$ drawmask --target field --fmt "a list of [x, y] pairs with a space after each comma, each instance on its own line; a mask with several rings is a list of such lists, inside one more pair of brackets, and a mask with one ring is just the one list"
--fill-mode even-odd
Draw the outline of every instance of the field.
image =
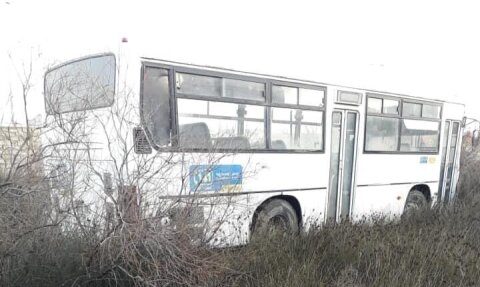
[[379, 217], [366, 223], [347, 223], [315, 227], [296, 236], [277, 234], [258, 239], [247, 246], [220, 250], [191, 244], [187, 237], [165, 237], [157, 233], [150, 233], [138, 230], [110, 237], [108, 242], [98, 242], [97, 238], [81, 236], [72, 231], [68, 236], [53, 227], [34, 230], [25, 227], [28, 221], [20, 215], [18, 220], [2, 217], [2, 234], [0, 238], [0, 286], [7, 286], [480, 286], [480, 197], [478, 193], [480, 186], [480, 165], [475, 152], [463, 151], [458, 199], [453, 206], [421, 210], [397, 222], [386, 222]]

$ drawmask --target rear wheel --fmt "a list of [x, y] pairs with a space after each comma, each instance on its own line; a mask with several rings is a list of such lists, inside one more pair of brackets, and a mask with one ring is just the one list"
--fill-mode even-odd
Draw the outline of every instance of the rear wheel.
[[407, 215], [426, 206], [427, 204], [427, 200], [422, 192], [421, 192], [417, 190], [412, 190], [408, 195], [406, 201], [403, 214]]
[[268, 234], [274, 232], [279, 232], [285, 234], [297, 234], [299, 230], [299, 223], [297, 215], [294, 209], [287, 201], [279, 199], [273, 199], [265, 204], [260, 210], [257, 215], [252, 231], [252, 237], [255, 237], [260, 234]]

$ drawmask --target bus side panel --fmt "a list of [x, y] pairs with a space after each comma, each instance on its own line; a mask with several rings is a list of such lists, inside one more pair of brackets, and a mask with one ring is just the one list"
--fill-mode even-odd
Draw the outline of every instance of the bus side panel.
[[302, 222], [304, 230], [307, 230], [311, 227], [319, 226], [325, 222], [325, 211], [327, 199], [327, 189], [317, 189], [319, 190], [314, 190], [294, 192], [286, 192], [281, 195], [291, 196], [295, 198], [299, 201], [301, 210], [302, 218]]
[[[359, 186], [356, 190], [356, 195], [353, 206], [352, 216], [355, 221], [363, 220], [371, 216], [378, 216], [393, 219], [394, 217], [402, 215], [404, 208], [406, 199], [410, 190], [415, 186], [411, 184], [403, 184], [399, 185], [389, 185], [367, 186]], [[432, 183], [427, 185], [431, 191], [436, 191], [438, 187], [438, 183]]]
[[271, 191], [296, 189], [294, 190], [304, 189], [325, 188], [328, 184], [328, 178], [329, 168], [327, 164], [327, 156], [324, 154], [312, 154], [290, 153], [288, 154], [270, 153], [252, 155], [244, 154], [239, 154], [235, 156], [235, 161], [241, 164], [245, 167], [245, 173], [249, 176], [245, 180], [243, 191]]
[[438, 182], [440, 167], [440, 159], [439, 155], [433, 154], [363, 154], [359, 156], [358, 167], [357, 185], [385, 184], [389, 184], [434, 182]]

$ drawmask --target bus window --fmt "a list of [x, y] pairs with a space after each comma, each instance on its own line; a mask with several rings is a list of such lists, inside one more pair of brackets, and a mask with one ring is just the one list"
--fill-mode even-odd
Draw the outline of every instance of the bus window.
[[272, 88], [272, 102], [275, 104], [281, 104], [296, 105], [315, 107], [323, 107], [325, 94], [325, 91], [320, 89], [312, 89], [292, 87], [285, 86], [273, 85]]
[[323, 106], [324, 98], [325, 94], [323, 90], [310, 89], [300, 88], [299, 91], [299, 105], [318, 107], [322, 107]]
[[272, 102], [275, 103], [283, 104], [296, 105], [298, 104], [298, 88], [292, 87], [281, 86], [273, 85], [272, 88]]
[[383, 113], [386, 114], [398, 115], [399, 113], [399, 101], [397, 100], [383, 99]]
[[230, 98], [234, 98], [252, 100], [265, 102], [265, 85], [262, 83], [250, 82], [241, 80], [231, 79], [223, 79], [224, 83], [223, 82], [224, 90], [224, 96]]
[[426, 152], [435, 152], [438, 150], [439, 138], [439, 131], [440, 123], [438, 122], [418, 120], [402, 119], [401, 138], [401, 143], [400, 150], [403, 151]]
[[105, 55], [95, 56], [82, 59], [59, 66], [48, 71], [45, 75], [45, 82], [44, 91], [46, 102], [46, 113], [53, 114], [89, 110], [111, 106], [113, 104], [115, 91], [115, 77], [116, 69], [115, 56], [110, 53]]
[[[416, 102], [414, 103], [407, 100], [383, 97], [376, 93], [374, 97], [368, 97], [367, 118], [366, 122], [365, 145], [365, 151], [370, 152], [414, 152], [418, 153], [427, 152], [438, 152], [438, 145], [440, 130], [440, 115], [441, 105], [432, 103]], [[401, 105], [402, 114], [400, 115], [400, 105]], [[426, 118], [426, 120], [421, 120], [421, 118]]]
[[323, 111], [311, 111], [298, 109], [282, 108], [272, 108], [271, 133], [272, 149], [288, 149], [311, 150], [323, 150]]
[[407, 117], [421, 117], [422, 107], [422, 105], [417, 103], [412, 103], [404, 102], [403, 105], [402, 116]]
[[221, 82], [222, 78], [181, 73], [176, 73], [176, 88], [178, 93], [189, 95], [205, 96], [210, 97], [221, 97], [222, 91]]
[[176, 90], [179, 95], [187, 95], [203, 97], [211, 97], [218, 98], [220, 97], [241, 99], [265, 102], [265, 87], [264, 83], [253, 82], [241, 80], [216, 77], [181, 73], [176, 73]]
[[422, 117], [427, 118], [440, 119], [440, 106], [436, 105], [423, 104], [422, 111]]
[[154, 143], [159, 146], [165, 146], [170, 144], [170, 103], [169, 80], [169, 72], [165, 69], [150, 67], [145, 67], [144, 74], [142, 100], [141, 100], [143, 119], [146, 129], [149, 133]]
[[365, 151], [397, 151], [398, 144], [399, 128], [399, 118], [393, 118], [377, 116], [367, 116], [366, 128]]
[[382, 114], [382, 99], [370, 97], [368, 99], [368, 113]]
[[265, 107], [261, 106], [199, 100], [187, 99], [178, 98], [178, 105], [179, 137], [179, 148], [235, 150], [262, 149], [266, 149], [265, 132]]

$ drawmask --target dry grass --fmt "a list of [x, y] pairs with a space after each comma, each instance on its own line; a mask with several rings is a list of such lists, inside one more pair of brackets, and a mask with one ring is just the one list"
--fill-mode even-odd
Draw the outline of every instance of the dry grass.
[[[35, 231], [24, 235], [6, 250], [0, 248], [0, 285], [7, 286], [276, 286], [480, 286], [480, 198], [477, 193], [480, 186], [480, 167], [478, 158], [472, 152], [462, 155], [462, 174], [459, 187], [459, 199], [454, 205], [447, 208], [422, 210], [399, 222], [385, 222], [380, 218], [376, 219], [376, 224], [356, 224], [346, 223], [313, 228], [308, 232], [295, 237], [275, 236], [262, 238], [247, 246], [233, 249], [217, 250], [191, 244], [189, 239], [180, 234], [168, 238], [149, 228], [138, 227], [134, 229], [118, 230], [107, 238], [86, 238], [74, 233], [67, 234], [55, 226]], [[4, 248], [8, 233], [1, 235], [0, 247]]]
[[371, 226], [364, 224], [354, 224], [347, 223], [314, 229], [306, 234], [293, 238], [285, 238], [281, 236], [274, 236], [252, 244], [239, 252], [230, 253], [232, 265], [245, 276], [230, 281], [231, 285], [242, 286], [473, 286], [480, 285], [480, 212], [480, 207], [477, 203], [477, 208], [472, 207], [467, 212], [460, 206], [447, 210], [425, 210], [406, 220], [399, 223], [388, 223], [380, 222]]
[[379, 217], [374, 225], [345, 223], [314, 228], [306, 234], [291, 238], [280, 236], [273, 236], [239, 250], [228, 252], [232, 268], [238, 271], [243, 276], [230, 276], [225, 284], [237, 286], [465, 286], [480, 286], [480, 198], [478, 194], [480, 187], [480, 161], [474, 152], [464, 152], [461, 163], [462, 172], [460, 180], [458, 200], [453, 206], [423, 210], [397, 223], [385, 222]]

